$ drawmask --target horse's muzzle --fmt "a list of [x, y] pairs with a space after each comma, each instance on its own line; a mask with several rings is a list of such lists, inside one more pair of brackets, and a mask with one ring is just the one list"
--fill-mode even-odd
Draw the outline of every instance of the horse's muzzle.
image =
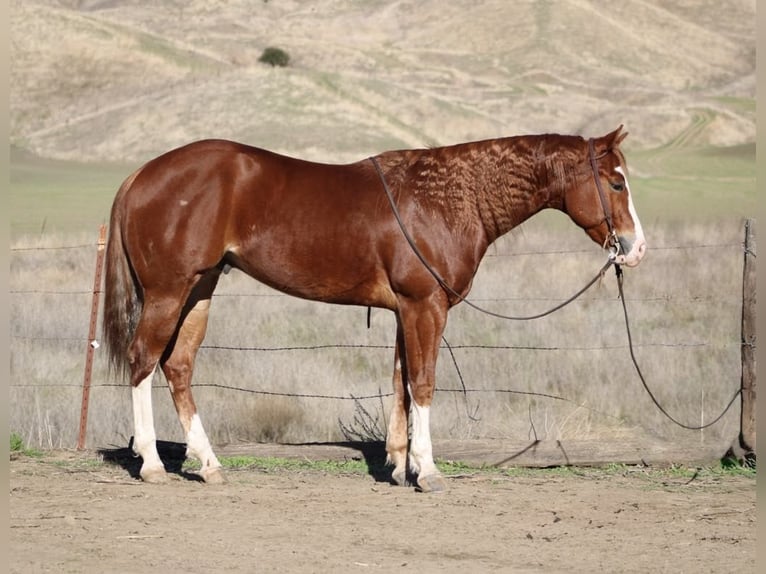
[[619, 236], [620, 251], [615, 257], [615, 263], [629, 267], [635, 267], [640, 263], [646, 253], [647, 247], [646, 240], [642, 237], [631, 240], [623, 236]]

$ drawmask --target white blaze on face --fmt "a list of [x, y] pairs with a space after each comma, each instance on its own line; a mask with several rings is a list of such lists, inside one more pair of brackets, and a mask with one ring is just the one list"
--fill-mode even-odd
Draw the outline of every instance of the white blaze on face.
[[629, 253], [619, 255], [616, 260], [617, 263], [632, 266], [638, 265], [646, 251], [646, 242], [641, 224], [634, 206], [627, 177], [620, 165], [614, 170], [622, 176], [625, 184], [625, 190], [628, 195], [628, 207], [634, 226], [634, 239]]

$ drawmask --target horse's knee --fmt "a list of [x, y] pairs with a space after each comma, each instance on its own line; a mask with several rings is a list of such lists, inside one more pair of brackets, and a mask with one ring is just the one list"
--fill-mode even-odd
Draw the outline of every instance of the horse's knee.
[[191, 362], [187, 361], [182, 361], [170, 359], [162, 365], [162, 369], [171, 387], [171, 392], [183, 391], [187, 389], [190, 385], [192, 370]]
[[156, 362], [152, 362], [148, 360], [139, 360], [134, 357], [129, 356], [130, 374], [130, 381], [132, 386], [136, 387], [152, 375], [156, 367]]
[[420, 377], [420, 380], [414, 381], [411, 382], [409, 390], [412, 402], [413, 400], [416, 405], [423, 407], [429, 407], [432, 403], [435, 387], [435, 382], [433, 378]]
[[157, 365], [159, 358], [159, 354], [151, 348], [147, 342], [143, 338], [136, 336], [129, 346], [127, 354], [128, 363], [130, 371], [130, 380], [133, 387], [137, 386], [153, 373]]

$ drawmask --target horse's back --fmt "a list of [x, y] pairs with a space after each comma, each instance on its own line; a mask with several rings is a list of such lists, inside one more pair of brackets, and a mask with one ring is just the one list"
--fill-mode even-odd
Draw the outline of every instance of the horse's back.
[[[269, 285], [299, 296], [341, 302], [392, 303], [387, 284], [381, 293], [382, 270], [381, 235], [395, 230], [388, 220], [382, 227], [375, 222], [391, 219], [373, 171], [365, 162], [343, 165], [309, 162], [228, 140], [202, 140], [170, 151], [148, 162], [127, 182], [116, 201], [127, 250], [141, 282], [164, 281], [170, 273], [187, 278], [228, 262]], [[155, 270], [163, 269], [163, 278]]]
[[293, 210], [312, 202], [312, 198], [333, 203], [352, 198], [358, 200], [363, 187], [362, 182], [369, 184], [369, 168], [365, 169], [361, 163], [342, 165], [318, 163], [291, 157], [233, 141], [211, 139], [197, 141], [167, 152], [148, 162], [128, 179], [129, 189], [123, 200], [136, 208], [149, 203], [155, 206], [177, 204], [184, 207], [191, 206], [195, 202], [210, 198], [242, 208], [252, 203], [267, 205], [271, 202], [280, 202]]

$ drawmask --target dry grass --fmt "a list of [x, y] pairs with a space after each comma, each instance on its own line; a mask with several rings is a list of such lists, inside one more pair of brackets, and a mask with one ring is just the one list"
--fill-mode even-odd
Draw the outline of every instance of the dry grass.
[[[687, 439], [691, 433], [669, 423], [650, 402], [631, 366], [616, 284], [611, 273], [579, 301], [549, 317], [531, 322], [505, 322], [485, 316], [462, 305], [452, 311], [446, 333], [462, 376], [462, 383], [447, 348], [441, 349], [432, 433], [441, 438], [531, 437], [557, 439], [614, 437], [626, 432]], [[280, 295], [235, 271], [223, 277], [213, 303], [208, 335], [197, 362], [194, 393], [204, 422], [215, 444], [255, 440], [292, 442], [343, 440], [342, 425], [348, 427], [361, 412], [352, 398], [389, 393], [393, 353], [394, 324], [392, 313], [373, 309], [371, 330], [366, 328], [366, 309], [313, 303]], [[719, 223], [651, 228], [649, 257], [638, 269], [626, 271], [625, 288], [638, 360], [659, 401], [678, 419], [693, 425], [717, 415], [738, 387], [743, 230], [740, 220]], [[95, 237], [69, 235], [17, 240], [11, 259], [11, 426], [31, 447], [72, 446], [76, 443], [95, 253]], [[526, 314], [547, 308], [580, 288], [601, 266], [604, 257], [579, 230], [542, 214], [494, 245], [479, 271], [471, 299], [501, 313]], [[90, 407], [88, 445], [124, 445], [133, 432], [128, 385], [107, 375], [103, 359], [97, 351]], [[184, 441], [161, 374], [155, 380], [155, 416], [160, 439]], [[739, 431], [737, 406], [713, 428], [692, 434], [706, 440], [729, 442]], [[388, 399], [369, 398], [358, 402], [373, 416], [385, 418]], [[279, 396], [283, 393], [346, 397], [342, 399]], [[47, 250], [42, 247], [91, 244], [85, 248]], [[216, 349], [212, 347], [254, 348], [259, 350]], [[354, 345], [360, 348], [336, 348], [332, 345]], [[329, 348], [295, 349], [328, 344]]]

